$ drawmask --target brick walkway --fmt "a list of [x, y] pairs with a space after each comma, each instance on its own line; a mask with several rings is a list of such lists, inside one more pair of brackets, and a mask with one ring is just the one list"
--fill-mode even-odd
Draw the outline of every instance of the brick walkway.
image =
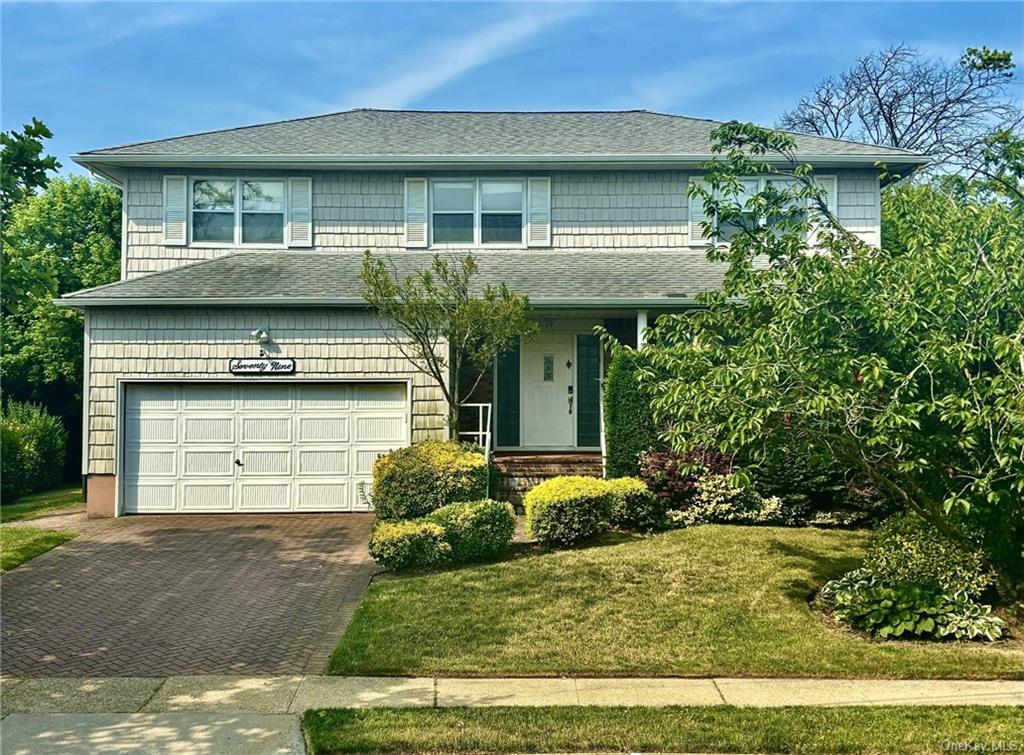
[[15, 676], [156, 676], [202, 674], [280, 674], [319, 673], [374, 569], [365, 547], [373, 516], [368, 514], [316, 515], [180, 515], [127, 517], [92, 527], [80, 537], [3, 575], [2, 674]]

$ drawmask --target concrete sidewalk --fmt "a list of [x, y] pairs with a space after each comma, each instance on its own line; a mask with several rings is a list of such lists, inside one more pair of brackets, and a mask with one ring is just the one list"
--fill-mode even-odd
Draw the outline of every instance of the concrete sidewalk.
[[578, 705], [601, 706], [698, 706], [729, 705], [747, 707], [886, 705], [1024, 705], [1024, 681], [784, 679], [590, 678], [465, 678], [339, 677], [294, 675], [253, 677], [233, 676], [191, 676], [156, 678], [31, 678], [2, 680], [1, 714], [44, 714], [63, 713], [96, 714], [131, 713], [300, 714], [310, 708], [341, 707], [413, 707]]

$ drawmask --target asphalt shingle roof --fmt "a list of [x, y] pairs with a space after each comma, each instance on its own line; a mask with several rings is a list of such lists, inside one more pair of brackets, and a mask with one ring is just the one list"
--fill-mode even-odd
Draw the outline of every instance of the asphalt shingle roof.
[[[250, 157], [263, 156], [357, 156], [374, 157], [417, 156], [460, 156], [709, 155], [711, 144], [710, 133], [722, 122], [641, 110], [590, 112], [466, 112], [357, 109], [338, 113], [209, 132], [94, 150], [81, 154], [87, 160], [109, 156]], [[915, 152], [803, 134], [793, 134], [799, 154], [811, 156], [918, 156]]]
[[[221, 299], [246, 300], [254, 305], [307, 300], [321, 300], [352, 304], [361, 302], [363, 254], [353, 253], [277, 251], [273, 252], [241, 252], [62, 296], [62, 301], [71, 305], [99, 305], [111, 301], [152, 303], [156, 300], [188, 300], [197, 304]], [[534, 303], [555, 302], [562, 304], [647, 300], [664, 303], [689, 300], [698, 293], [719, 288], [726, 266], [708, 261], [702, 251], [637, 252], [581, 251], [570, 252], [517, 252], [482, 252], [474, 255], [479, 267], [478, 285], [506, 283], [513, 291], [527, 293]], [[402, 252], [374, 255], [385, 261], [397, 275], [402, 277], [431, 265], [433, 254]]]

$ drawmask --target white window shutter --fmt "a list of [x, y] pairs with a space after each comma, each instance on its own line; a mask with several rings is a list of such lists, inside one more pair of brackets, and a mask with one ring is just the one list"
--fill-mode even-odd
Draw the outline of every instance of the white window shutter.
[[427, 218], [427, 198], [428, 182], [426, 178], [405, 178], [405, 247], [410, 248], [424, 248], [428, 246]]
[[312, 179], [308, 177], [293, 177], [288, 179], [288, 206], [287, 243], [289, 247], [311, 247], [313, 243], [312, 202]]
[[547, 177], [530, 177], [528, 181], [528, 199], [527, 247], [546, 247], [551, 246], [552, 240], [551, 215], [551, 179]]
[[163, 179], [163, 243], [167, 245], [185, 245], [187, 241], [188, 191], [188, 180], [186, 176], [165, 175]]
[[[832, 215], [838, 217], [837, 186], [837, 176], [816, 176], [814, 180], [817, 187], [824, 191], [826, 206]], [[808, 235], [808, 244], [812, 247], [819, 246], [819, 234], [822, 227], [819, 221], [824, 220], [817, 211], [811, 213], [811, 224]]]
[[819, 176], [815, 178], [817, 186], [825, 191], [826, 204], [830, 212], [834, 215], [837, 213], [837, 176]]
[[[693, 245], [708, 244], [711, 240], [705, 232], [703, 224], [708, 218], [705, 209], [703, 197], [696, 197], [688, 195], [689, 243]], [[689, 183], [707, 187], [706, 181], [697, 178], [690, 178]]]

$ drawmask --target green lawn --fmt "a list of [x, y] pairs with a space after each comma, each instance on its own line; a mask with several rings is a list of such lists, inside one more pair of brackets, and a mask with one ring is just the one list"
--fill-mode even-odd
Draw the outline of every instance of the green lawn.
[[945, 753], [944, 743], [1024, 743], [1024, 709], [1009, 707], [799, 707], [775, 709], [755, 709], [722, 706], [703, 708], [620, 708], [574, 707], [547, 708], [351, 709], [309, 710], [302, 719], [312, 755], [331, 753], [410, 753], [655, 752], [876, 753]]
[[57, 530], [49, 530], [25, 527], [0, 527], [0, 573], [6, 572], [47, 551], [75, 537], [77, 533]]
[[704, 526], [580, 550], [543, 554], [532, 551], [502, 562], [432, 573], [377, 579], [367, 591], [332, 657], [329, 673], [383, 675], [626, 675], [945, 678], [1024, 678], [1024, 644], [1018, 639], [998, 644], [881, 642], [833, 628], [807, 600], [822, 583], [857, 565], [865, 537], [863, 532], [728, 526]]
[[4, 503], [0, 508], [0, 521], [9, 522], [28, 519], [77, 506], [84, 506], [84, 502], [80, 483], [26, 496], [11, 504]]

